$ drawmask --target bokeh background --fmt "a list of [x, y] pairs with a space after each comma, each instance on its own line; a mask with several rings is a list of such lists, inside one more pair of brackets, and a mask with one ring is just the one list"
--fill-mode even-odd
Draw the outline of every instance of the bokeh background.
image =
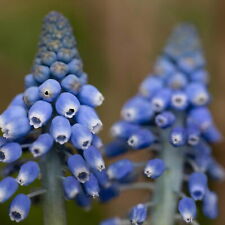
[[[104, 130], [101, 135], [106, 143], [109, 139], [108, 131], [111, 124], [119, 118], [119, 111], [124, 101], [135, 93], [140, 82], [151, 70], [152, 66], [164, 43], [172, 27], [182, 21], [190, 21], [197, 25], [200, 31], [211, 77], [211, 83], [210, 87], [213, 94], [214, 100], [211, 107], [217, 123], [225, 137], [225, 16], [225, 0], [119, 0], [21, 0], [0, 0], [0, 103], [0, 112], [4, 109], [15, 94], [23, 90], [23, 78], [25, 74], [29, 73], [33, 58], [35, 53], [43, 16], [51, 10], [59, 10], [70, 19], [78, 42], [80, 53], [84, 61], [85, 70], [89, 75], [90, 82], [99, 88], [107, 99], [99, 111], [104, 124]], [[75, 206], [73, 202], [67, 203], [68, 213], [68, 225], [74, 224], [79, 225], [97, 225], [99, 220], [110, 215], [123, 215], [130, 205], [146, 199], [146, 195], [131, 192], [125, 193], [118, 199], [103, 207], [96, 203], [90, 212], [84, 212]], [[205, 221], [200, 218], [201, 224], [208, 225], [225, 225], [225, 183], [212, 183], [213, 188], [219, 193], [220, 207], [220, 217], [215, 221]], [[32, 207], [29, 218], [20, 224], [29, 225], [42, 225], [42, 209], [38, 204]], [[221, 164], [225, 165], [225, 142], [214, 146], [215, 154]], [[0, 205], [0, 225], [12, 225], [7, 216], [8, 204]], [[145, 157], [144, 152], [134, 156], [140, 159]]]

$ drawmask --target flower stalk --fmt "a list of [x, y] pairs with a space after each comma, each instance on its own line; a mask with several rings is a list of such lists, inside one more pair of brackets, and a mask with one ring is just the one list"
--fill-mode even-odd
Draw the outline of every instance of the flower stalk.
[[[181, 188], [183, 177], [184, 158], [184, 154], [183, 147], [174, 147], [169, 143], [168, 138], [171, 129], [166, 129], [168, 130], [163, 131], [161, 137], [162, 148], [161, 153], [161, 159], [164, 160], [165, 164], [168, 167], [163, 176], [159, 177], [155, 185], [154, 194], [153, 192], [154, 198], [154, 202], [157, 204], [153, 208], [153, 212], [151, 220], [151, 225], [173, 225], [175, 220], [174, 216], [177, 210], [178, 194], [181, 190]], [[182, 123], [181, 117], [180, 119], [177, 125], [181, 125]]]
[[66, 225], [66, 219], [65, 206], [63, 192], [62, 185], [60, 177], [62, 176], [61, 163], [61, 161], [60, 156], [58, 151], [50, 151], [46, 156], [43, 161], [42, 170], [43, 168], [43, 184], [47, 191], [44, 195], [44, 224], [47, 225], [51, 224], [58, 225]]

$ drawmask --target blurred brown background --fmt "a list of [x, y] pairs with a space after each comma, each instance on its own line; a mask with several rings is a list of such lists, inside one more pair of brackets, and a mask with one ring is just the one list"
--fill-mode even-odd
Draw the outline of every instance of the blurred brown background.
[[[106, 100], [99, 112], [104, 123], [104, 131], [102, 135], [107, 142], [108, 138], [107, 133], [111, 124], [119, 118], [119, 111], [124, 101], [135, 93], [140, 82], [151, 70], [152, 66], [164, 43], [172, 27], [180, 21], [190, 21], [197, 25], [200, 31], [211, 77], [211, 88], [214, 98], [212, 109], [217, 124], [225, 137], [225, 62], [225, 2], [221, 0], [114, 0], [66, 0], [62, 1], [52, 0], [0, 0], [0, 69], [1, 73], [0, 92], [1, 99], [0, 110], [2, 111], [13, 96], [23, 90], [23, 77], [29, 70], [36, 50], [36, 46], [43, 16], [50, 10], [59, 10], [71, 20], [78, 42], [79, 50], [84, 61], [85, 69], [89, 76], [90, 83], [94, 84], [104, 93]], [[96, 224], [102, 216], [122, 214], [122, 210], [134, 202], [143, 201], [146, 196], [130, 192], [125, 194], [119, 199], [109, 204], [104, 212], [97, 205], [94, 210], [85, 214], [71, 203], [68, 204], [69, 218], [69, 224]], [[220, 205], [220, 218], [216, 221], [208, 221], [201, 224], [221, 225], [225, 224], [225, 183], [212, 183], [213, 188], [219, 193]], [[42, 224], [40, 206], [34, 206], [30, 216], [23, 224]], [[225, 157], [224, 142], [214, 147], [214, 151], [219, 161], [225, 166]], [[8, 221], [6, 204], [0, 207], [0, 225], [12, 224]], [[137, 157], [144, 157], [143, 154]], [[130, 200], [127, 202], [128, 196]]]

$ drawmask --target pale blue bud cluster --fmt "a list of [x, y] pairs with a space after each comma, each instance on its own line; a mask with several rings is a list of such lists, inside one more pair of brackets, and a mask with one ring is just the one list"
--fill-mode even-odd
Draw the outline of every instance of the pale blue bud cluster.
[[[224, 172], [222, 168], [214, 159], [210, 145], [221, 140], [221, 135], [217, 129], [213, 121], [212, 116], [207, 106], [211, 99], [208, 89], [208, 74], [205, 68], [205, 61], [196, 29], [191, 25], [187, 24], [183, 24], [175, 28], [166, 45], [161, 55], [157, 60], [153, 71], [141, 84], [138, 93], [124, 104], [121, 111], [121, 120], [112, 126], [111, 131], [114, 140], [105, 147], [105, 155], [109, 157], [113, 157], [136, 150], [143, 149], [147, 151], [150, 149], [154, 150], [152, 154], [153, 158], [144, 162], [135, 162], [127, 159], [117, 160], [110, 165], [107, 170], [107, 175], [112, 183], [109, 189], [107, 201], [119, 195], [119, 190], [131, 189], [133, 188], [154, 189], [153, 184], [149, 182], [137, 182], [140, 172], [149, 179], [156, 180], [156, 188], [163, 189], [167, 188], [158, 185], [165, 185], [164, 181], [164, 177], [169, 175], [171, 168], [171, 163], [177, 164], [176, 159], [168, 161], [166, 157], [174, 149], [178, 149], [183, 159], [183, 178], [187, 183], [188, 197], [180, 190], [172, 190], [182, 199], [176, 204], [181, 218], [188, 223], [193, 222], [197, 214], [196, 201], [202, 201], [202, 207], [204, 215], [212, 219], [217, 217], [218, 212], [217, 205], [217, 197], [215, 193], [211, 191], [208, 182], [208, 178], [219, 179], [224, 179]], [[101, 223], [103, 225], [122, 225], [129, 221], [133, 224], [143, 224], [151, 215], [156, 210], [154, 207], [162, 197], [159, 196], [152, 198], [156, 200], [152, 205], [148, 202], [135, 206], [131, 211], [129, 218], [120, 219], [118, 218], [107, 220]], [[167, 149], [163, 149], [165, 146], [172, 146]], [[162, 153], [168, 151], [167, 155]], [[148, 210], [150, 206], [154, 209]], [[154, 221], [153, 224], [159, 224]], [[183, 184], [183, 180], [179, 182]], [[175, 180], [179, 178], [174, 177]], [[149, 220], [151, 224], [151, 217]]]

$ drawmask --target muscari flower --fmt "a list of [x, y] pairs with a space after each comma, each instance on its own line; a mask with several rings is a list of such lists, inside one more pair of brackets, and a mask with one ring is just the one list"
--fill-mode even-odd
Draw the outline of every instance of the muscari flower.
[[[142, 224], [146, 219], [156, 225], [157, 222], [147, 218], [151, 215], [153, 220], [159, 219], [161, 224], [174, 224], [176, 220], [166, 219], [154, 218], [154, 212], [159, 217], [162, 204], [164, 213], [167, 203], [163, 202], [164, 194], [160, 190], [171, 190], [175, 196], [174, 200], [177, 204], [177, 210], [181, 218], [189, 224], [195, 220], [197, 213], [195, 201], [202, 201], [203, 213], [210, 218], [216, 218], [218, 213], [216, 195], [208, 188], [208, 178], [219, 180], [224, 179], [225, 175], [223, 168], [219, 165], [213, 157], [210, 143], [221, 141], [221, 135], [214, 123], [212, 115], [208, 109], [208, 105], [211, 99], [208, 89], [208, 73], [206, 69], [203, 53], [197, 32], [192, 25], [182, 24], [174, 30], [160, 56], [157, 60], [152, 73], [141, 83], [138, 93], [126, 102], [122, 108], [121, 113], [122, 120], [115, 122], [111, 129], [111, 134], [114, 139], [103, 148], [105, 155], [110, 158], [119, 156], [137, 149], [153, 150], [152, 159], [142, 162], [135, 162], [128, 159], [116, 160], [108, 167], [107, 172], [111, 184], [104, 191], [103, 199], [109, 200], [118, 196], [121, 190], [137, 188], [142, 189], [153, 188], [153, 202], [145, 202], [148, 205], [153, 203], [153, 209], [150, 213], [135, 206], [129, 219], [135, 224]], [[183, 183], [183, 177], [186, 177], [188, 188], [184, 188], [191, 197], [183, 197], [180, 201], [178, 196], [185, 196], [181, 187], [187, 184], [176, 186], [176, 180], [180, 178], [179, 183]], [[140, 173], [155, 180], [156, 184], [139, 182]], [[102, 224], [122, 224], [123, 219], [110, 219], [102, 222]], [[180, 163], [181, 167], [178, 171], [173, 171]], [[171, 208], [167, 209], [171, 215]], [[118, 194], [113, 195], [116, 189]], [[174, 216], [177, 211], [173, 210]]]
[[[60, 169], [72, 174], [71, 176], [63, 177], [62, 182], [66, 199], [75, 199], [78, 204], [85, 207], [91, 205], [90, 196], [98, 196], [101, 188], [109, 182], [108, 177], [104, 169], [105, 165], [101, 153], [96, 149], [102, 147], [101, 139], [96, 134], [102, 128], [102, 123], [98, 116], [95, 108], [101, 105], [104, 99], [100, 91], [92, 85], [87, 83], [87, 75], [83, 70], [83, 64], [78, 52], [75, 39], [68, 21], [64, 16], [57, 12], [51, 12], [45, 17], [44, 21], [38, 49], [31, 72], [24, 78], [25, 91], [16, 96], [11, 102], [7, 108], [0, 116], [0, 125], [3, 135], [0, 139], [0, 161], [6, 164], [2, 174], [7, 176], [0, 181], [0, 201], [1, 203], [9, 199], [15, 193], [18, 188], [18, 184], [28, 186], [37, 179], [44, 176], [44, 170], [40, 170], [39, 162], [44, 160], [47, 154], [53, 151], [62, 158], [64, 163]], [[9, 215], [12, 221], [20, 222], [28, 216], [30, 210], [32, 193], [30, 194], [18, 194], [10, 204]], [[28, 150], [35, 159], [27, 161], [26, 157], [21, 158], [23, 151]], [[12, 175], [16, 174], [15, 179], [7, 175]], [[78, 154], [73, 154], [76, 148]]]

